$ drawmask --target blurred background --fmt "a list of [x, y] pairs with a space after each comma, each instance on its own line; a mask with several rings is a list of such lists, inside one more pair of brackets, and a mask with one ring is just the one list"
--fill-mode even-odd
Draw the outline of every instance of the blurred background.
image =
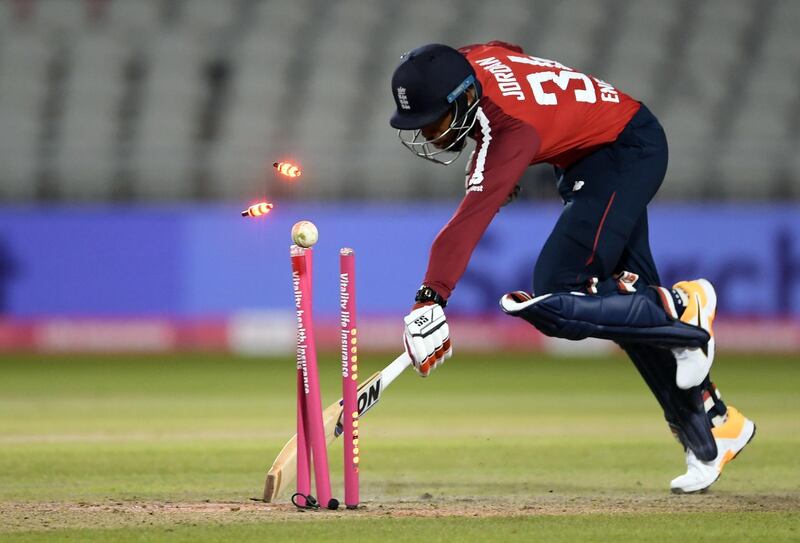
[[[316, 254], [315, 302], [324, 346], [336, 344], [337, 256], [340, 246], [353, 246], [358, 256], [358, 300], [366, 343], [377, 348], [399, 349], [400, 323], [424, 274], [428, 247], [463, 195], [463, 163], [445, 169], [415, 158], [402, 148], [387, 120], [394, 107], [388, 81], [402, 53], [423, 43], [440, 42], [456, 46], [495, 39], [519, 43], [530, 54], [553, 59], [604, 79], [647, 104], [666, 127], [671, 153], [668, 176], [652, 208], [651, 236], [664, 283], [703, 275], [714, 281], [720, 294], [719, 349], [800, 352], [800, 31], [800, 3], [792, 0], [442, 0], [438, 1], [294, 0], [1, 0], [0, 17], [0, 351], [111, 351], [220, 350], [291, 353], [293, 325], [288, 247], [291, 224], [309, 218], [321, 228]], [[454, 338], [469, 349], [586, 349], [550, 341], [498, 314], [497, 300], [504, 291], [529, 288], [534, 261], [560, 210], [551, 169], [540, 165], [526, 172], [521, 200], [502, 210], [479, 247], [448, 308], [457, 322]], [[276, 204], [272, 214], [260, 220], [241, 220], [239, 211], [264, 198]], [[277, 176], [271, 164], [283, 159], [301, 164], [304, 176], [292, 181]]]

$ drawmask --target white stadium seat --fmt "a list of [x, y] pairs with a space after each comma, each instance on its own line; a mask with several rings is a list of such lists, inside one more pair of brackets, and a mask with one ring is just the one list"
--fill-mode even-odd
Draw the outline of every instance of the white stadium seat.
[[[34, 199], [41, 192], [43, 175], [49, 172], [52, 194], [70, 200], [104, 199], [127, 193], [138, 199], [237, 198], [276, 186], [269, 164], [294, 154], [311, 174], [288, 195], [296, 197], [329, 198], [361, 196], [387, 199], [455, 197], [464, 191], [453, 179], [455, 170], [440, 168], [417, 159], [403, 149], [387, 121], [394, 107], [388, 83], [402, 52], [429, 42], [457, 45], [496, 39], [522, 44], [530, 54], [554, 59], [607, 80], [651, 106], [666, 128], [670, 144], [670, 168], [662, 191], [663, 197], [770, 197], [800, 178], [797, 86], [800, 81], [800, 3], [793, 0], [715, 0], [676, 3], [657, 0], [619, 0], [615, 2], [508, 0], [493, 3], [470, 0], [367, 2], [360, 0], [196, 0], [169, 3], [164, 0], [108, 0], [102, 20], [90, 22], [86, 0], [34, 0], [31, 20], [17, 21], [13, 2], [0, 2], [0, 198], [14, 200]], [[203, 69], [216, 58], [231, 67], [228, 93], [215, 111], [207, 112], [209, 84]], [[144, 61], [137, 88], [126, 88], [125, 65], [137, 53]], [[200, 140], [201, 116], [209, 113], [218, 120], [217, 131]], [[48, 77], [47, 70], [58, 57], [63, 61], [61, 77]], [[205, 169], [210, 184], [198, 191], [197, 174]], [[122, 114], [123, 100], [131, 107]]]

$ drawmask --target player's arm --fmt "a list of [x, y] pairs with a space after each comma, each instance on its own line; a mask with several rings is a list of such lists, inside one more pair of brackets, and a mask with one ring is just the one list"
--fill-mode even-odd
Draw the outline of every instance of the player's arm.
[[473, 163], [466, 182], [467, 193], [453, 216], [437, 236], [432, 245], [424, 284], [430, 287], [446, 300], [463, 274], [473, 251], [488, 226], [498, 211], [515, 191], [520, 178], [535, 156], [539, 147], [539, 136], [535, 129], [522, 121], [509, 117], [500, 120], [501, 128], [493, 130], [492, 119], [485, 116], [478, 121], [487, 126], [488, 136], [484, 135], [479, 141], [472, 159]]
[[405, 320], [404, 344], [419, 374], [425, 376], [453, 354], [444, 309], [447, 299], [465, 270], [474, 249], [494, 216], [514, 192], [521, 175], [536, 155], [540, 141], [536, 130], [528, 124], [503, 114], [497, 107], [489, 103], [478, 114], [478, 129], [480, 133], [466, 185], [467, 193], [453, 216], [437, 236], [432, 246], [423, 286], [417, 294], [416, 304]]

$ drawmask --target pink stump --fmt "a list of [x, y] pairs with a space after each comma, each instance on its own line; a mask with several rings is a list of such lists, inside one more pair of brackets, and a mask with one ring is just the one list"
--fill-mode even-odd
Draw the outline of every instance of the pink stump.
[[324, 433], [318, 372], [313, 329], [311, 287], [312, 282], [311, 267], [312, 251], [293, 245], [290, 250], [292, 265], [292, 275], [297, 321], [297, 366], [302, 380], [300, 384], [301, 396], [303, 403], [298, 412], [298, 492], [301, 492], [300, 487], [301, 466], [300, 461], [301, 452], [300, 430], [301, 422], [313, 459], [314, 472], [318, 501], [321, 507], [337, 508], [339, 503], [332, 499], [326, 443]]
[[297, 458], [296, 466], [297, 468], [296, 488], [296, 492], [302, 496], [297, 496], [296, 503], [298, 506], [303, 507], [307, 505], [306, 499], [303, 497], [309, 495], [310, 491], [310, 455], [309, 444], [307, 440], [306, 427], [306, 415], [303, 370], [298, 365], [297, 378]]
[[343, 417], [344, 481], [344, 498], [347, 509], [356, 509], [359, 503], [359, 453], [357, 387], [358, 377], [357, 354], [357, 333], [355, 291], [355, 255], [351, 248], [341, 248], [340, 253], [340, 326], [343, 392]]

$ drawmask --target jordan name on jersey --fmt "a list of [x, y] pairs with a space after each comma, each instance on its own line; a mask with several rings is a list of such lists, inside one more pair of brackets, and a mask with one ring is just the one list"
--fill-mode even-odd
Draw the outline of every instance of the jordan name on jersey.
[[[545, 91], [544, 83], [553, 82], [562, 90], [566, 91], [571, 81], [576, 80], [582, 82], [582, 86], [574, 90], [575, 100], [579, 102], [596, 103], [598, 93], [601, 101], [619, 103], [619, 94], [613, 86], [597, 78], [591, 78], [564, 65], [559, 62], [532, 56], [507, 55], [507, 59], [512, 63], [528, 65], [553, 69], [533, 72], [527, 75], [527, 82], [530, 86], [535, 101], [540, 105], [558, 105], [556, 93]], [[526, 96], [511, 67], [493, 56], [474, 61], [494, 77], [503, 96], [512, 96], [520, 101], [526, 100]], [[597, 89], [592, 83], [592, 79], [596, 83]]]

